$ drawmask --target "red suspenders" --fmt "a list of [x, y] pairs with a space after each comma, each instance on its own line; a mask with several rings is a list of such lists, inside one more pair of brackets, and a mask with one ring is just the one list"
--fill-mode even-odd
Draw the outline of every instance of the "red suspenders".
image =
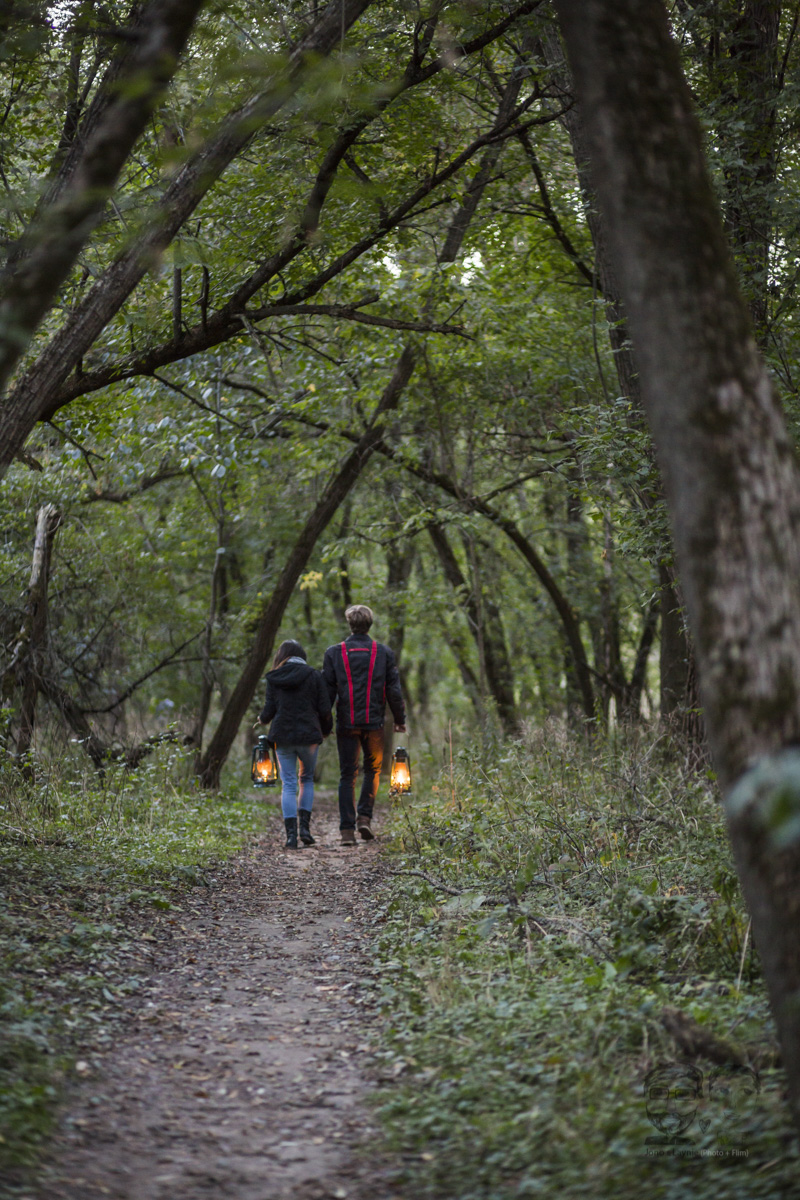
[[370, 701], [370, 697], [373, 674], [377, 653], [377, 642], [373, 641], [370, 659], [366, 694], [365, 717], [365, 723], [369, 724]]
[[350, 709], [351, 719], [351, 725], [355, 726], [355, 718], [354, 699], [353, 684], [348, 655], [344, 640], [341, 644], [342, 655], [349, 688]]
[[[351, 721], [352, 726], [356, 726], [353, 682], [346, 644], [343, 640], [341, 647], [344, 667], [348, 683]], [[371, 689], [375, 663], [377, 655], [377, 643], [373, 640], [371, 650], [366, 692], [365, 717], [365, 724], [369, 723]]]

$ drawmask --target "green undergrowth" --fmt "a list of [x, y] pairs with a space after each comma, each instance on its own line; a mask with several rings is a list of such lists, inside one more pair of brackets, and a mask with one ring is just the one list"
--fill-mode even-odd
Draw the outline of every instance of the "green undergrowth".
[[36, 1159], [37, 1148], [50, 1127], [63, 1082], [82, 1067], [80, 1055], [111, 1041], [124, 999], [140, 989], [148, 948], [174, 920], [173, 907], [190, 888], [207, 886], [215, 864], [226, 860], [264, 826], [264, 809], [239, 788], [215, 794], [202, 793], [190, 785], [183, 756], [167, 745], [134, 773], [112, 764], [102, 777], [69, 758], [48, 770], [39, 767], [36, 782], [25, 781], [13, 767], [0, 764], [0, 1176]]
[[[404, 1163], [402, 1182], [415, 1197], [502, 1200], [520, 1197], [769, 1197], [797, 1195], [798, 1153], [787, 1116], [784, 1086], [759, 967], [733, 868], [713, 780], [679, 768], [659, 740], [617, 740], [591, 753], [573, 746], [553, 727], [476, 762], [474, 751], [463, 754], [433, 787], [397, 806], [394, 819], [394, 876], [384, 897], [378, 940], [385, 1025], [380, 1108], [389, 1149]], [[685, 1141], [666, 1141], [676, 1130], [662, 1114], [671, 1107]], [[662, 1065], [666, 1075], [647, 1076]]]

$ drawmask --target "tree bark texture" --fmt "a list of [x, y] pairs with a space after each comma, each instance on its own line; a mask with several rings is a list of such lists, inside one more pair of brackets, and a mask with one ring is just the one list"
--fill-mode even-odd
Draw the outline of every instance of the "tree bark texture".
[[731, 799], [733, 785], [758, 762], [800, 741], [800, 475], [777, 396], [756, 347], [747, 306], [741, 294], [703, 154], [701, 134], [661, 0], [555, 0], [586, 120], [594, 182], [618, 271], [640, 372], [643, 398], [662, 471], [691, 632], [694, 638], [709, 740], [726, 801], [730, 835], [771, 998], [796, 1118], [800, 1120], [800, 854], [796, 839], [778, 848], [762, 830], [763, 802], [753, 793], [746, 802]]
[[48, 592], [53, 541], [61, 522], [61, 515], [53, 505], [47, 503], [38, 511], [30, 577], [27, 592], [23, 625], [10, 662], [6, 670], [3, 689], [4, 696], [10, 700], [15, 690], [20, 692], [20, 711], [16, 744], [16, 755], [22, 759], [31, 748], [34, 733], [37, 701], [44, 673], [43, 664], [47, 643], [48, 615]]
[[[573, 83], [556, 37], [545, 37], [543, 49], [557, 86], [575, 102], [565, 108], [563, 122], [570, 139], [588, 227], [594, 251], [594, 283], [603, 297], [608, 332], [620, 393], [630, 402], [630, 421], [635, 426], [640, 426], [645, 420], [638, 370], [630, 338], [617, 269], [609, 247], [603, 214], [596, 202], [589, 167], [589, 148], [580, 99], [575, 100]], [[670, 583], [662, 580], [663, 597], [660, 654], [660, 680], [661, 716], [671, 717], [677, 704], [685, 706], [694, 670], [694, 653], [690, 638], [685, 633], [680, 640], [676, 636], [675, 620], [669, 621], [669, 615], [680, 608], [676, 579], [672, 571]], [[636, 491], [635, 502], [646, 511], [663, 500], [660, 493], [654, 494], [640, 490]], [[664, 553], [671, 552], [671, 547], [664, 547]]]

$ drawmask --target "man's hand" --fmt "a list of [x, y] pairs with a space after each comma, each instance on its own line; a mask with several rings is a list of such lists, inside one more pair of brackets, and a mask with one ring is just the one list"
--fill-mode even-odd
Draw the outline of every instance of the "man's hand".
[[407, 727], [405, 724], [401, 724], [395, 723], [394, 726], [394, 732], [407, 732]]
[[259, 718], [253, 725], [252, 728], [255, 729], [262, 727], [262, 723]]

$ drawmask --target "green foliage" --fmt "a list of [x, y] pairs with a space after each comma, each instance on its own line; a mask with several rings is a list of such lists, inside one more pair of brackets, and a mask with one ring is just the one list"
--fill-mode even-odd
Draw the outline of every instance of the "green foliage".
[[[463, 752], [420, 801], [399, 808], [394, 819], [396, 875], [378, 918], [383, 1012], [389, 1033], [383, 1056], [381, 1112], [390, 1148], [404, 1157], [403, 1180], [414, 1195], [442, 1200], [506, 1200], [526, 1196], [683, 1196], [765, 1197], [790, 1193], [798, 1159], [786, 1116], [782, 1075], [771, 1066], [774, 1054], [768, 1006], [731, 864], [717, 797], [706, 782], [675, 767], [662, 744], [631, 736], [589, 752], [570, 745], [555, 724], [522, 743], [481, 757]], [[644, 1079], [657, 1063], [683, 1061], [662, 1020], [666, 1009], [679, 1008], [694, 1029], [735, 1043], [758, 1068], [761, 1092], [734, 1114], [707, 1083], [719, 1066], [699, 1055], [705, 1081], [688, 1151], [662, 1156], [645, 1140], [658, 1134], [647, 1115]]]
[[[421, 1077], [386, 1105], [397, 1147], [424, 1154], [419, 1194], [532, 1195], [559, 1181], [565, 1194], [634, 1193], [644, 1130], [640, 1083], [647, 1065], [671, 1050], [658, 1013], [674, 1002], [701, 1024], [751, 1040], [767, 1024], [763, 990], [716, 803], [661, 747], [609, 745], [591, 762], [568, 749], [554, 724], [527, 749], [502, 749], [485, 655], [488, 630], [508, 653], [513, 697], [523, 727], [565, 715], [575, 699], [563, 629], [549, 596], [502, 531], [509, 523], [533, 545], [577, 618], [605, 718], [647, 640], [658, 569], [672, 554], [649, 438], [632, 397], [620, 396], [603, 297], [592, 283], [593, 247], [568, 135], [553, 113], [563, 94], [562, 69], [531, 52], [524, 87], [528, 147], [509, 137], [455, 264], [438, 262], [451, 216], [474, 176], [478, 154], [389, 229], [384, 218], [493, 122], [499, 84], [518, 69], [521, 27], [452, 68], [450, 51], [503, 15], [500, 6], [444, 4], [425, 14], [403, 3], [368, 8], [337, 54], [314, 65], [301, 90], [250, 142], [73, 368], [68, 387], [116, 364], [121, 381], [72, 401], [37, 429], [4, 483], [0, 561], [0, 633], [10, 656], [23, 626], [36, 508], [53, 502], [64, 518], [52, 552], [48, 640], [41, 669], [115, 755], [158, 734], [194, 732], [210, 687], [207, 739], [309, 511], [373, 411], [409, 332], [330, 315], [342, 306], [372, 321], [451, 321], [468, 336], [419, 335], [419, 366], [384, 440], [393, 457], [375, 457], [317, 545], [276, 637], [299, 636], [314, 664], [341, 634], [344, 604], [361, 599], [377, 609], [376, 635], [400, 648], [417, 764], [437, 761], [444, 729], [491, 746], [480, 767], [464, 752], [429, 802], [399, 814], [402, 861], [456, 892], [408, 875], [386, 914], [387, 1005], [396, 1026], [392, 1063]], [[104, 1015], [116, 986], [96, 962], [124, 943], [123, 914], [168, 914], [174, 890], [203, 879], [204, 863], [229, 853], [252, 826], [253, 809], [192, 791], [168, 746], [132, 775], [110, 762], [102, 778], [87, 773], [66, 704], [40, 696], [31, 762], [37, 784], [10, 770], [0, 775], [0, 862], [12, 884], [4, 936], [12, 989], [0, 997], [9, 1031], [4, 1135], [10, 1155], [28, 1153], [53, 1106], [63, 1029], [85, 1009]], [[671, 9], [684, 64], [707, 131], [708, 150], [749, 300], [764, 308], [764, 343], [796, 424], [797, 46], [788, 6], [777, 33], [782, 86], [741, 75], [740, 6], [703, 0]], [[116, 196], [29, 350], [29, 364], [146, 224], [155, 198], [227, 114], [280, 73], [307, 9], [236, 1], [205, 7], [181, 68], [125, 170]], [[114, 50], [126, 5], [20, 11], [2, 27], [3, 243], [12, 246], [41, 201], [77, 102], [86, 113]], [[250, 315], [227, 341], [186, 358], [183, 350], [258, 266], [282, 262], [246, 304]], [[293, 241], [324, 159], [343, 130], [366, 121], [332, 178], [317, 228]], [[37, 978], [52, 979], [75, 961], [76, 1013], [42, 1003]], [[759, 1155], [783, 1146], [775, 1079], [767, 1070]], [[465, 585], [452, 588], [428, 539], [432, 522], [446, 530]], [[677, 1196], [703, 1189], [698, 1167], [679, 1166], [652, 1187]], [[5, 678], [0, 735], [13, 753], [20, 687]], [[657, 668], [649, 667], [633, 708], [649, 714], [659, 706]], [[432, 73], [383, 107], [412, 57]], [[549, 41], [551, 16], [546, 5], [529, 18], [528, 45]], [[787, 793], [772, 815], [778, 836], [792, 834], [796, 806]], [[161, 347], [164, 367], [125, 379], [129, 362]], [[753, 1174], [751, 1195], [779, 1187], [781, 1166]], [[478, 512], [473, 496], [495, 506], [497, 523]], [[449, 479], [450, 491], [419, 475], [421, 468]]]
[[187, 785], [183, 758], [167, 745], [135, 775], [111, 764], [102, 779], [88, 773], [84, 760], [74, 752], [35, 785], [23, 779], [7, 762], [0, 771], [0, 1170], [33, 1161], [51, 1124], [64, 1081], [74, 1076], [82, 1048], [107, 1045], [113, 1039], [121, 1001], [141, 988], [142, 947], [154, 939], [153, 928], [170, 920], [176, 898], [191, 887], [209, 886], [213, 864], [228, 857], [263, 826], [263, 809], [233, 791], [210, 796]]

